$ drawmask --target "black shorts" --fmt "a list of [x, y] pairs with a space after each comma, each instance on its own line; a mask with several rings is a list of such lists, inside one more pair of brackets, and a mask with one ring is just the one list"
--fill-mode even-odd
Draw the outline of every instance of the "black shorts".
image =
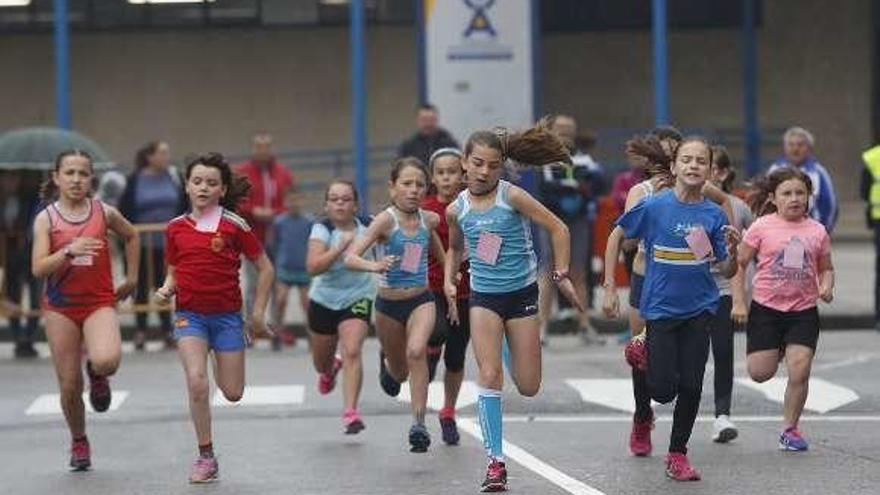
[[645, 276], [632, 273], [630, 277], [630, 286], [629, 299], [628, 299], [630, 307], [638, 310]]
[[307, 316], [309, 328], [312, 332], [323, 335], [337, 335], [339, 326], [343, 321], [351, 319], [361, 319], [369, 324], [372, 310], [372, 300], [365, 298], [358, 301], [349, 307], [339, 310], [333, 310], [310, 299], [307, 311]]
[[468, 299], [457, 299], [459, 325], [452, 325], [447, 318], [448, 304], [444, 295], [435, 293], [435, 300], [437, 311], [435, 322], [434, 331], [429, 341], [429, 346], [438, 347], [445, 344], [443, 357], [447, 371], [459, 372], [464, 369], [465, 358], [470, 335], [469, 312], [469, 304]]
[[750, 309], [747, 326], [747, 353], [768, 350], [775, 350], [780, 349], [789, 344], [797, 344], [816, 350], [820, 328], [818, 311], [816, 307], [801, 311], [785, 312], [775, 310], [752, 301]]
[[406, 324], [410, 315], [415, 309], [424, 304], [435, 301], [432, 291], [426, 290], [426, 291], [410, 298], [399, 300], [388, 299], [380, 297], [376, 297], [375, 307], [376, 311], [380, 312], [406, 326]]
[[503, 321], [533, 316], [538, 313], [538, 296], [539, 292], [537, 282], [526, 287], [512, 292], [494, 294], [471, 291], [469, 303], [471, 307], [483, 307], [499, 315]]

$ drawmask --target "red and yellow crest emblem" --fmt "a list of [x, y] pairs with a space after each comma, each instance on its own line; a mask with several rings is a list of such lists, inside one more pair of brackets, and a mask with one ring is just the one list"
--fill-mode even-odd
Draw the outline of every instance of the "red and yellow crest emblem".
[[224, 246], [225, 246], [225, 242], [222, 236], [218, 232], [218, 234], [211, 238], [211, 247], [212, 251], [218, 253], [223, 250]]

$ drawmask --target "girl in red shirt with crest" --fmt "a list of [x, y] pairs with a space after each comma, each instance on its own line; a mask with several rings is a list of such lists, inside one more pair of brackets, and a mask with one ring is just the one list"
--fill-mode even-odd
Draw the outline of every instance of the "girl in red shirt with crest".
[[213, 452], [211, 427], [210, 392], [207, 365], [209, 353], [213, 350], [215, 379], [225, 398], [231, 402], [240, 401], [244, 391], [246, 340], [252, 336], [246, 335], [241, 313], [242, 301], [239, 276], [241, 254], [254, 264], [258, 273], [255, 303], [249, 333], [266, 334], [265, 313], [274, 277], [273, 267], [252, 229], [235, 211], [240, 200], [247, 195], [250, 185], [246, 177], [234, 176], [223, 156], [218, 153], [208, 153], [191, 159], [185, 168], [186, 190], [192, 207], [191, 211], [172, 220], [166, 230], [166, 251], [167, 273], [164, 285], [157, 290], [157, 297], [166, 302], [176, 293], [175, 335], [187, 382], [191, 416], [197, 436], [199, 455], [192, 467], [189, 479], [191, 483], [213, 482], [218, 476], [218, 465]]
[[[57, 155], [53, 175], [42, 187], [41, 196], [47, 205], [37, 216], [34, 223], [34, 242], [32, 254], [33, 276], [46, 279], [42, 306], [45, 329], [59, 383], [61, 406], [72, 437], [70, 468], [78, 471], [90, 469], [90, 448], [85, 431], [85, 408], [83, 403], [82, 354], [83, 344], [87, 352], [86, 372], [90, 382], [89, 402], [96, 412], [105, 412], [111, 406], [111, 393], [108, 377], [117, 371], [121, 357], [121, 336], [115, 303], [131, 295], [136, 286], [139, 260], [139, 238], [134, 228], [116, 209], [93, 198], [91, 188], [93, 170], [91, 157], [83, 151], [71, 150]], [[124, 240], [128, 272], [124, 283], [114, 290], [107, 230], [113, 231]]]

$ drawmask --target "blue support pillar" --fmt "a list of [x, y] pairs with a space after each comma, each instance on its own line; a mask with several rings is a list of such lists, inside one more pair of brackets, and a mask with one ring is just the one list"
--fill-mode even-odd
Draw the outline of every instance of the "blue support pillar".
[[757, 70], [756, 14], [757, 0], [742, 0], [743, 29], [742, 34], [743, 88], [743, 102], [745, 157], [746, 172], [749, 177], [753, 176], [760, 172], [761, 165], [760, 150], [761, 138], [757, 110]]
[[350, 36], [352, 84], [351, 88], [352, 104], [352, 121], [353, 155], [355, 170], [355, 180], [360, 200], [360, 213], [365, 216], [369, 211], [369, 181], [367, 165], [366, 96], [365, 72], [366, 68], [365, 43], [365, 17], [364, 0], [350, 0]]
[[425, 13], [425, 0], [414, 0], [416, 9], [417, 59], [418, 81], [418, 95], [420, 104], [428, 103], [427, 87], [426, 46], [426, 29], [427, 27]]
[[670, 124], [669, 108], [669, 82], [668, 59], [667, 22], [667, 0], [653, 0], [652, 11], [654, 86], [655, 124], [660, 125]]
[[55, 87], [56, 103], [56, 112], [57, 126], [64, 129], [71, 129], [70, 91], [69, 48], [69, 39], [68, 0], [54, 0], [54, 38], [56, 83]]

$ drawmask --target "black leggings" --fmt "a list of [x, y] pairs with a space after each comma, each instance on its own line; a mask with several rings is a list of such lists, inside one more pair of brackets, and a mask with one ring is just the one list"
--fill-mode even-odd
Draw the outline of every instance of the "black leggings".
[[469, 306], [468, 299], [461, 299], [457, 301], [459, 321], [459, 325], [451, 325], [446, 317], [448, 308], [445, 296], [441, 294], [435, 294], [436, 312], [435, 328], [427, 344], [431, 347], [439, 347], [445, 345], [444, 356], [444, 363], [448, 372], [463, 372], [468, 343], [470, 336], [469, 313]]
[[[139, 304], [146, 304], [151, 290], [161, 286], [164, 281], [165, 271], [164, 249], [161, 247], [151, 247], [153, 248], [142, 247], [140, 256], [139, 275], [137, 293], [135, 301]], [[171, 317], [168, 311], [158, 311], [162, 330], [167, 335], [171, 333]], [[147, 326], [148, 312], [136, 312], [136, 324], [138, 330], [145, 330]], [[153, 275], [153, 281], [149, 280], [148, 267], [149, 261], [152, 261]], [[148, 285], [152, 281], [152, 286]]]
[[715, 416], [729, 415], [731, 407], [733, 382], [733, 342], [734, 330], [731, 318], [732, 300], [731, 296], [721, 296], [718, 310], [712, 322], [711, 335], [711, 345], [715, 370], [714, 375]]
[[652, 320], [647, 322], [648, 367], [647, 381], [651, 397], [659, 403], [668, 403], [677, 398], [673, 415], [673, 422], [669, 448], [669, 452], [687, 453], [687, 445], [699, 409], [705, 365], [708, 357], [710, 328], [713, 316], [708, 311], [686, 319], [670, 319]]

